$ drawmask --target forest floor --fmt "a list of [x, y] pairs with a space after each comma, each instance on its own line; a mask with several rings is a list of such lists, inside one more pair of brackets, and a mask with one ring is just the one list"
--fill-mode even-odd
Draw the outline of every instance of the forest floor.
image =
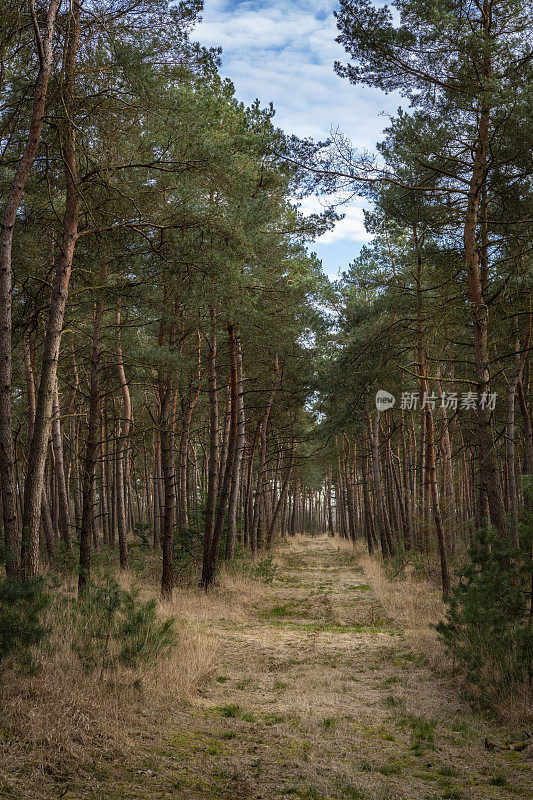
[[[197, 614], [206, 636], [217, 639], [217, 652], [211, 672], [188, 702], [179, 702], [158, 719], [147, 710], [137, 720], [138, 737], [124, 756], [99, 757], [72, 776], [64, 775], [53, 785], [49, 778], [23, 797], [62, 798], [66, 800], [263, 800], [300, 798], [310, 800], [378, 800], [467, 798], [471, 800], [532, 797], [532, 762], [522, 753], [486, 750], [485, 736], [504, 742], [506, 733], [470, 710], [450, 678], [431, 671], [411, 646], [406, 633], [389, 621], [366, 580], [355, 554], [332, 539], [321, 537], [283, 544], [276, 555], [279, 568], [272, 583], [221, 589], [208, 608]], [[0, 787], [0, 797], [22, 797]]]

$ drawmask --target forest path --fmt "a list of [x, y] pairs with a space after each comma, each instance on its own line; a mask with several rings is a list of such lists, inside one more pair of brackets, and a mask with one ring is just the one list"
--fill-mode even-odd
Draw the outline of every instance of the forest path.
[[205, 632], [220, 640], [216, 668], [190, 704], [174, 709], [162, 735], [149, 735], [121, 769], [107, 764], [90, 790], [68, 793], [64, 798], [122, 798], [158, 800], [262, 800], [300, 798], [310, 800], [376, 800], [468, 798], [472, 800], [531, 797], [530, 766], [519, 753], [486, 751], [483, 740], [491, 728], [470, 712], [447, 681], [428, 670], [410, 648], [403, 632], [388, 621], [364, 578], [353, 551], [326, 537], [293, 540], [278, 550], [279, 571], [271, 584], [258, 584], [257, 591], [234, 588], [231, 603], [222, 591], [203, 623]]

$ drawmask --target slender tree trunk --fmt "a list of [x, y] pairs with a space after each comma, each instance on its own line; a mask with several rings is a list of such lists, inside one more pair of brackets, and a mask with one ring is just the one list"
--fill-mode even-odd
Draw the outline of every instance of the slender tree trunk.
[[83, 594], [90, 578], [91, 560], [91, 542], [93, 534], [96, 503], [95, 494], [95, 479], [96, 467], [99, 444], [98, 440], [99, 424], [100, 392], [101, 333], [104, 308], [104, 303], [101, 298], [95, 305], [93, 319], [93, 332], [90, 362], [90, 388], [88, 426], [83, 475], [82, 502], [82, 510], [80, 538], [78, 592]]
[[52, 411], [53, 416], [52, 421], [52, 442], [54, 457], [54, 469], [57, 483], [58, 503], [58, 512], [59, 531], [60, 537], [66, 550], [70, 555], [73, 551], [72, 540], [70, 529], [70, 512], [64, 467], [63, 448], [63, 439], [60, 415], [60, 408], [58, 386], [56, 377]]
[[373, 421], [368, 413], [368, 418], [369, 432], [371, 444], [371, 454], [377, 522], [383, 558], [386, 558], [393, 554], [390, 548], [390, 535], [388, 531], [388, 523], [383, 495], [383, 483], [379, 450], [379, 416], [380, 412], [376, 408]]
[[[18, 544], [19, 540], [15, 467], [15, 453], [12, 431], [12, 341], [12, 253], [14, 229], [27, 180], [36, 158], [41, 138], [49, 80], [53, 63], [53, 35], [60, 0], [50, 0], [43, 34], [40, 29], [36, 14], [34, 0], [30, 0], [29, 4], [39, 61], [39, 68], [33, 98], [32, 114], [25, 146], [7, 197], [0, 232], [0, 473], [6, 566], [7, 575], [14, 577], [18, 572], [19, 566]], [[33, 572], [38, 568], [38, 545], [37, 541], [37, 557], [33, 554]], [[38, 538], [38, 522], [34, 537]], [[38, 501], [42, 503], [42, 497], [37, 497]]]
[[160, 427], [161, 449], [161, 462], [164, 492], [164, 508], [162, 538], [162, 545], [163, 563], [161, 588], [162, 596], [168, 599], [172, 598], [173, 584], [173, 540], [176, 521], [176, 500], [174, 462], [174, 455], [172, 447], [171, 425], [172, 407], [172, 391], [171, 380], [168, 378], [160, 384]]
[[190, 428], [193, 414], [199, 397], [201, 385], [201, 343], [200, 332], [197, 330], [197, 383], [195, 388], [189, 395], [187, 408], [183, 418], [180, 439], [178, 459], [178, 485], [179, 489], [178, 506], [178, 523], [185, 528], [188, 524], [188, 483], [187, 479], [188, 471], [188, 455]]
[[226, 560], [234, 559], [236, 534], [238, 497], [241, 474], [241, 467], [245, 444], [245, 420], [244, 397], [243, 368], [240, 338], [236, 334], [234, 343], [237, 372], [237, 433], [235, 449], [235, 456], [233, 460], [230, 493], [228, 508], [228, 526], [225, 556]]
[[129, 389], [125, 373], [121, 341], [121, 314], [118, 308], [115, 316], [116, 329], [117, 372], [122, 394], [122, 420], [118, 440], [116, 444], [117, 450], [117, 522], [119, 549], [119, 559], [120, 567], [123, 571], [128, 568], [128, 556], [124, 475], [129, 472], [128, 443], [132, 420], [131, 402]]
[[[468, 280], [468, 287], [474, 333], [474, 356], [477, 382], [478, 402], [477, 426], [479, 458], [479, 489], [483, 505], [486, 498], [492, 524], [503, 534], [506, 530], [503, 511], [503, 501], [499, 485], [497, 467], [493, 444], [491, 412], [488, 404], [482, 404], [482, 397], [488, 397], [490, 390], [488, 331], [488, 308], [484, 296], [484, 284], [482, 272], [480, 268], [480, 250], [477, 240], [477, 230], [481, 195], [488, 176], [486, 170], [489, 134], [490, 106], [484, 101], [480, 109], [479, 124], [468, 194], [464, 228], [464, 243]], [[484, 0], [483, 23], [487, 32], [490, 25], [490, 15], [486, 8], [488, 0]], [[485, 77], [490, 77], [490, 63], [486, 63]]]
[[255, 497], [254, 511], [250, 536], [250, 542], [252, 554], [257, 552], [259, 544], [258, 536], [261, 506], [264, 501], [264, 494], [265, 472], [267, 457], [267, 441], [270, 418], [272, 408], [278, 388], [279, 376], [279, 364], [278, 357], [276, 354], [274, 362], [275, 377], [272, 391], [268, 401], [261, 427], [260, 440], [260, 461], [257, 479]]
[[74, 111], [76, 64], [80, 30], [80, 5], [74, 0], [69, 15], [69, 29], [64, 61], [63, 102], [66, 116], [63, 135], [63, 153], [66, 194], [62, 236], [59, 252], [56, 259], [45, 337], [34, 430], [30, 448], [29, 466], [25, 486], [22, 525], [22, 575], [26, 578], [37, 573], [39, 566], [39, 532], [45, 461], [49, 435], [52, 405], [64, 316], [78, 227], [78, 203]]
[[228, 440], [226, 448], [226, 456], [221, 463], [221, 484], [211, 544], [206, 563], [203, 569], [203, 583], [205, 590], [214, 583], [219, 552], [227, 506], [230, 494], [232, 480], [233, 466], [235, 459], [237, 440], [238, 412], [238, 371], [235, 329], [234, 324], [228, 324], [228, 333], [230, 360], [230, 403]]
[[216, 504], [218, 492], [219, 474], [218, 413], [217, 379], [216, 364], [217, 350], [216, 327], [216, 315], [213, 307], [210, 310], [211, 330], [208, 342], [209, 355], [208, 360], [209, 427], [209, 435], [210, 441], [208, 471], [208, 482], [206, 508], [206, 525], [204, 537], [202, 584], [206, 588], [209, 584], [208, 565], [215, 527]]
[[275, 507], [269, 527], [266, 536], [266, 542], [267, 546], [270, 546], [272, 541], [277, 520], [287, 496], [295, 460], [296, 444], [293, 440], [291, 447], [291, 455], [289, 464], [281, 490], [279, 498]]

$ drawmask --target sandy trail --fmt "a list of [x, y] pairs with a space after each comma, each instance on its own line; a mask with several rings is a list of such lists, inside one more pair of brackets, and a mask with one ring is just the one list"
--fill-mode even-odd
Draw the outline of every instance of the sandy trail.
[[266, 800], [298, 798], [313, 800], [396, 800], [413, 797], [421, 800], [531, 798], [531, 762], [515, 752], [487, 752], [483, 741], [491, 726], [470, 712], [449, 681], [430, 672], [410, 648], [404, 634], [386, 618], [364, 577], [353, 552], [335, 540], [324, 537], [295, 541], [280, 547], [278, 573], [272, 584], [260, 584], [252, 591], [221, 593], [202, 623], [205, 633], [220, 641], [216, 667], [192, 703], [174, 708], [162, 732], [150, 724], [127, 764], [96, 764], [90, 782], [69, 789], [64, 798], [128, 798], [158, 800]]

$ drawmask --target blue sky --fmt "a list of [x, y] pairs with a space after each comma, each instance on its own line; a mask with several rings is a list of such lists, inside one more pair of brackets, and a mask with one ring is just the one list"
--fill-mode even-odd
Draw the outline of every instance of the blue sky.
[[[275, 123], [288, 133], [325, 139], [332, 129], [340, 129], [358, 149], [372, 150], [387, 122], [383, 112], [394, 112], [399, 103], [397, 98], [363, 86], [354, 86], [334, 75], [333, 64], [335, 60], [346, 60], [343, 48], [334, 41], [337, 32], [333, 11], [339, 4], [334, 0], [249, 0], [243, 3], [236, 0], [205, 0], [203, 20], [196, 28], [195, 38], [205, 45], [223, 47], [221, 73], [233, 81], [238, 97], [248, 104], [258, 97], [264, 105], [272, 101], [276, 110]], [[333, 278], [357, 255], [362, 244], [369, 240], [363, 225], [364, 200], [356, 198], [342, 209], [345, 219], [311, 246], [322, 260], [324, 271]], [[317, 198], [309, 198], [304, 203], [303, 210], [316, 210], [321, 207]]]

